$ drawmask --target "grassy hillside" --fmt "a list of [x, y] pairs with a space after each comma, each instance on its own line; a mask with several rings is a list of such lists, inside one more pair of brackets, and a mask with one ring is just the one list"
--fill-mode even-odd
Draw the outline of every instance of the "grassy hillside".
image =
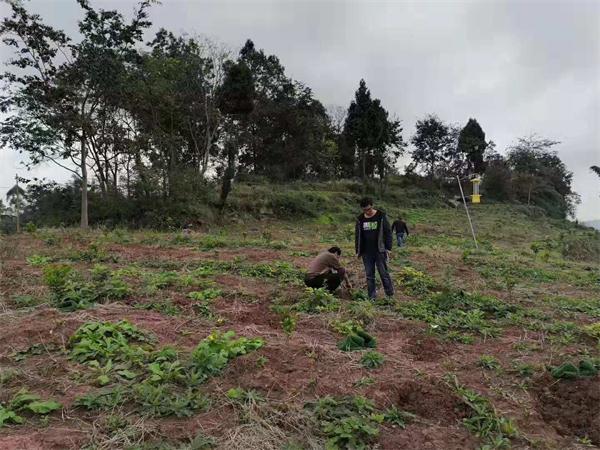
[[[0, 448], [154, 448], [289, 449], [348, 448], [418, 449], [513, 448], [582, 448], [600, 444], [600, 376], [600, 234], [563, 221], [552, 221], [524, 207], [480, 204], [472, 209], [480, 248], [474, 247], [463, 210], [444, 207], [442, 199], [426, 192], [391, 190], [382, 205], [391, 215], [404, 215], [412, 232], [407, 247], [392, 253], [391, 272], [398, 291], [394, 300], [365, 301], [362, 265], [353, 255], [353, 223], [359, 192], [336, 184], [278, 188], [257, 185], [238, 186], [222, 225], [211, 225], [220, 219], [202, 221], [192, 233], [112, 230], [43, 229], [1, 240], [0, 326]], [[333, 244], [341, 245], [356, 291], [329, 295], [302, 287], [302, 272], [312, 256]], [[372, 347], [344, 351], [364, 333], [373, 338]]]

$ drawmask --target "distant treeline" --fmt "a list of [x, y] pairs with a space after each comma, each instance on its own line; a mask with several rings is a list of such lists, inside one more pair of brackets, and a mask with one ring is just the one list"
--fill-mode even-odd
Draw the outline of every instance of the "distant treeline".
[[[223, 210], [233, 185], [241, 179], [257, 178], [276, 183], [304, 180], [361, 179], [364, 193], [372, 185], [383, 196], [390, 175], [398, 175], [398, 158], [409, 149], [400, 120], [390, 115], [379, 99], [373, 98], [363, 79], [348, 107], [324, 107], [307, 86], [287, 76], [278, 58], [259, 49], [249, 39], [237, 54], [209, 40], [177, 35], [161, 28], [149, 43], [142, 40], [151, 23], [148, 19], [152, 0], [143, 0], [130, 20], [118, 12], [94, 9], [87, 0], [76, 0], [83, 13], [76, 36], [51, 27], [19, 2], [10, 2], [12, 15], [1, 20], [0, 31], [4, 44], [13, 52], [8, 71], [2, 75], [3, 91], [0, 102], [5, 118], [0, 125], [0, 138], [4, 148], [23, 152], [34, 165], [49, 160], [72, 172], [75, 180], [68, 186], [26, 179], [21, 208], [32, 220], [42, 223], [50, 210], [71, 222], [75, 210], [83, 227], [96, 216], [89, 208], [103, 206], [102, 216], [129, 223], [143, 211], [172, 209], [175, 217], [193, 213], [186, 205], [201, 203]], [[406, 169], [407, 175], [423, 177], [432, 187], [444, 185], [451, 178], [485, 174], [483, 187], [487, 197], [542, 206], [551, 216], [566, 217], [578, 199], [571, 189], [571, 175], [552, 149], [556, 142], [534, 136], [518, 140], [502, 157], [474, 118], [461, 128], [444, 122], [433, 114], [416, 122], [416, 129], [410, 138], [412, 163]], [[16, 195], [9, 196], [9, 207], [14, 215]]]

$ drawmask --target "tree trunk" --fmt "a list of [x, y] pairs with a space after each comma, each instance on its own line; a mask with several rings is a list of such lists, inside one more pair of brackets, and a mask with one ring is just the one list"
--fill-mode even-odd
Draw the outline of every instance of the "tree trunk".
[[220, 199], [220, 207], [221, 211], [225, 207], [227, 198], [231, 190], [231, 186], [235, 173], [235, 164], [236, 148], [234, 143], [228, 142], [226, 145], [228, 146], [227, 153], [227, 158], [228, 160], [227, 167], [224, 173], [221, 192]]
[[362, 183], [362, 187], [363, 195], [366, 195], [367, 188], [366, 179], [366, 153], [364, 150], [362, 153], [362, 165], [361, 169]]
[[86, 138], [85, 131], [82, 130], [81, 145], [81, 176], [82, 174], [81, 183], [81, 229], [88, 229], [88, 178], [87, 167], [86, 163], [87, 157]]

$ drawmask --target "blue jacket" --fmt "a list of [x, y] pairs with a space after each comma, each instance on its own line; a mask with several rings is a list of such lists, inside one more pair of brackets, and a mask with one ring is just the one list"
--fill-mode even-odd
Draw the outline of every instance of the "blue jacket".
[[[391, 251], [393, 246], [393, 239], [390, 224], [384, 211], [378, 210], [379, 217], [378, 222], [378, 251], [383, 254], [386, 250]], [[362, 227], [362, 223], [365, 219], [364, 214], [361, 213], [357, 218], [355, 226], [355, 251], [358, 256], [362, 255], [365, 252], [361, 245]]]

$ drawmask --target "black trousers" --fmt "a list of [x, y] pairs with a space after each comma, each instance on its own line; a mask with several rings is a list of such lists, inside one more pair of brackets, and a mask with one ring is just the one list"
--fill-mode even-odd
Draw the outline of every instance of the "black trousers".
[[331, 271], [315, 276], [310, 277], [309, 275], [305, 275], [305, 283], [307, 287], [314, 288], [319, 288], [326, 287], [329, 292], [333, 292], [339, 287], [343, 280], [344, 276], [344, 270], [342, 269], [335, 273]]

